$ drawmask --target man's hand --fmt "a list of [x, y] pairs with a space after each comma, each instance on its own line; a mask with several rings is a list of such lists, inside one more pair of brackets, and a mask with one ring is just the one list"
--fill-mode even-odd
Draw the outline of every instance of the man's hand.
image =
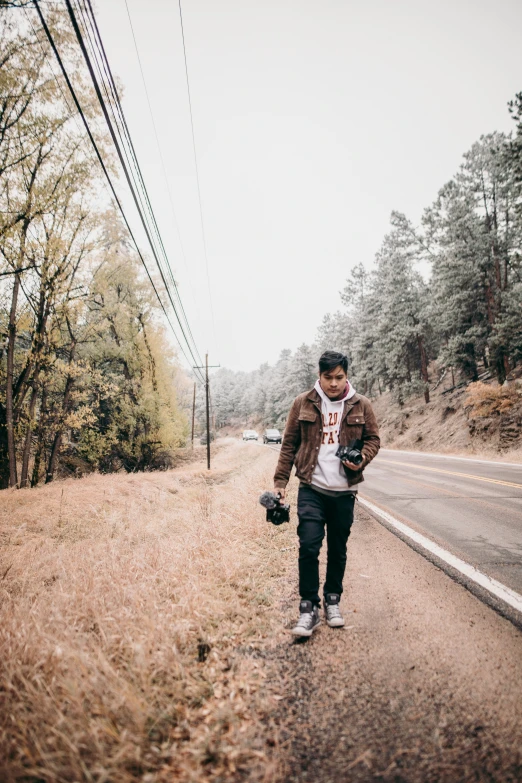
[[359, 471], [363, 469], [365, 467], [366, 463], [366, 459], [363, 458], [363, 462], [357, 465], [348, 461], [349, 460], [343, 460], [343, 464], [349, 469], [353, 471]]
[[274, 487], [274, 491], [276, 495], [279, 494], [280, 496], [281, 501], [284, 501], [285, 498], [286, 488]]

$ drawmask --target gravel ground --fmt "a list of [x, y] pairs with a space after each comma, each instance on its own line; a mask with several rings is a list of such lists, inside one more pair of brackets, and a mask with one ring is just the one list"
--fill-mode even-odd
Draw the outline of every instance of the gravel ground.
[[[374, 520], [359, 506], [349, 546], [349, 561], [342, 604], [346, 619], [346, 629], [330, 629], [324, 623], [309, 641], [293, 642], [290, 636], [270, 654], [287, 694], [280, 703], [281, 749], [287, 769], [285, 783], [337, 783], [380, 780], [401, 782], [522, 781], [522, 634]], [[288, 628], [295, 622], [297, 609], [296, 572], [283, 582], [283, 616]]]

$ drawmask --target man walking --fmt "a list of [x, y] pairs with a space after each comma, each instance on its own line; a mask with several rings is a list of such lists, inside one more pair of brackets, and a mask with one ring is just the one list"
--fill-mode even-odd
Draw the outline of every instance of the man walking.
[[[283, 498], [293, 464], [300, 482], [297, 509], [298, 516], [300, 616], [292, 632], [296, 636], [309, 637], [320, 622], [319, 571], [319, 555], [326, 528], [327, 546], [327, 571], [323, 589], [324, 607], [327, 624], [332, 627], [344, 626], [344, 621], [339, 607], [346, 563], [346, 546], [352, 523], [357, 484], [363, 481], [363, 470], [379, 451], [380, 443], [377, 423], [369, 400], [356, 392], [347, 379], [348, 359], [344, 354], [326, 350], [319, 359], [319, 377], [313, 389], [298, 396], [291, 407], [287, 422], [274, 480], [275, 489]], [[361, 441], [362, 463], [342, 462], [336, 455], [339, 445], [349, 445], [355, 440]]]

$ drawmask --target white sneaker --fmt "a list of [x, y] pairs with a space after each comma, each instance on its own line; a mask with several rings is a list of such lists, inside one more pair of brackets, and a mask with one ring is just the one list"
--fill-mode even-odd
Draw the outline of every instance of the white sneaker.
[[315, 629], [321, 622], [319, 615], [319, 606], [313, 606], [311, 601], [302, 600], [300, 603], [300, 616], [296, 625], [291, 631], [293, 635], [300, 637], [310, 637]]
[[341, 614], [339, 606], [340, 596], [337, 594], [330, 594], [325, 594], [324, 601], [324, 609], [328, 626], [333, 627], [344, 627], [345, 621]]

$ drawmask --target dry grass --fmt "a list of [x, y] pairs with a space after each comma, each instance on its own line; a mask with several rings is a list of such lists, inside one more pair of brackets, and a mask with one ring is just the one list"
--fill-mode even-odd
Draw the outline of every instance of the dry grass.
[[466, 397], [464, 401], [464, 406], [468, 409], [470, 418], [483, 418], [500, 415], [506, 412], [521, 400], [522, 394], [519, 388], [515, 386], [511, 386], [505, 387], [491, 384], [487, 384], [477, 381], [468, 385], [466, 389]]
[[60, 482], [35, 490], [2, 492], [0, 583], [0, 777], [1, 781], [151, 781], [273, 781], [281, 777], [276, 761], [278, 736], [270, 714], [280, 697], [278, 684], [254, 651], [270, 644], [279, 630], [280, 616], [272, 610], [278, 598], [278, 582], [285, 566], [283, 553], [291, 532], [267, 527], [261, 508], [251, 505], [258, 492], [271, 484], [273, 453], [231, 442], [217, 454], [216, 468], [208, 475], [200, 463], [166, 473], [125, 476], [96, 476]]

